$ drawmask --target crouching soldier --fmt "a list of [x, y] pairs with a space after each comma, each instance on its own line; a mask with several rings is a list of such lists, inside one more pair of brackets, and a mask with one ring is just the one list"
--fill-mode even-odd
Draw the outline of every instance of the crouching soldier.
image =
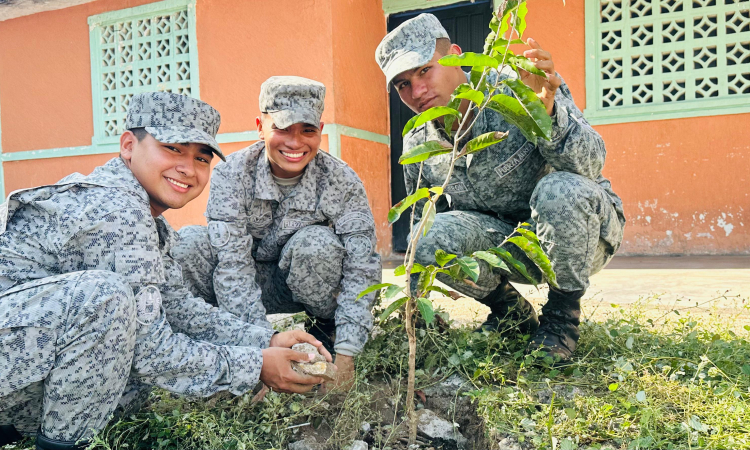
[[215, 139], [220, 121], [219, 113], [204, 102], [171, 93], [145, 93], [132, 97], [127, 115], [125, 132], [120, 136], [120, 155], [87, 175], [73, 174], [53, 185], [13, 192], [0, 208], [0, 416], [0, 446], [35, 433], [37, 449], [75, 449], [105, 426], [116, 407], [136, 397], [130, 394], [152, 384], [172, 392], [193, 396], [208, 396], [224, 389], [239, 395], [251, 390], [260, 380], [278, 390], [303, 393], [322, 380], [291, 371], [290, 360], [307, 361], [310, 356], [287, 348], [302, 340], [322, 348], [322, 344], [304, 331], [275, 334], [269, 329], [250, 325], [192, 296], [183, 285], [181, 268], [170, 255], [175, 233], [160, 214], [170, 208], [180, 208], [200, 194], [208, 181], [213, 153], [224, 159]]
[[260, 141], [231, 155], [214, 170], [206, 214], [208, 227], [183, 227], [174, 254], [182, 266], [184, 277], [195, 293], [247, 322], [271, 328], [265, 314], [308, 312], [307, 329], [335, 354], [339, 385], [347, 385], [353, 374], [353, 357], [363, 349], [372, 326], [371, 295], [357, 300], [358, 293], [381, 279], [380, 257], [375, 251], [376, 238], [373, 218], [362, 183], [354, 171], [339, 159], [320, 150], [325, 89], [322, 83], [299, 77], [270, 77], [262, 84], [259, 102], [261, 115], [256, 120]]
[[[507, 138], [481, 152], [459, 158], [445, 190], [451, 200], [439, 202], [434, 224], [425, 237], [419, 240], [415, 260], [424, 265], [435, 264], [435, 250], [441, 249], [454, 254], [465, 255], [499, 245], [514, 229], [519, 222], [529, 222], [548, 253], [557, 276], [558, 288], [551, 288], [539, 319], [531, 304], [518, 293], [509, 281], [528, 282], [520, 273], [499, 271], [480, 261], [481, 273], [476, 285], [456, 283], [441, 274], [437, 278], [491, 308], [491, 314], [481, 328], [511, 332], [520, 331], [531, 336], [528, 351], [540, 350], [558, 360], [568, 360], [577, 347], [581, 310], [581, 299], [589, 285], [589, 279], [609, 262], [621, 245], [625, 220], [622, 202], [602, 174], [606, 153], [603, 139], [586, 121], [574, 102], [569, 89], [557, 73], [550, 53], [542, 49], [533, 39], [529, 39], [530, 49], [523, 52], [536, 68], [545, 72], [547, 78], [521, 71], [521, 81], [536, 92], [552, 119], [551, 141], [529, 142], [519, 130], [491, 108], [484, 109], [478, 116], [467, 140], [492, 131], [509, 131]], [[443, 56], [462, 53], [460, 47], [452, 44], [446, 31], [434, 15], [422, 14], [405, 22], [385, 36], [376, 50], [376, 59], [385, 75], [388, 88], [395, 88], [404, 104], [417, 113], [448, 104], [455, 89], [470, 78], [460, 67], [442, 66], [438, 61]], [[404, 165], [407, 193], [412, 194], [419, 187], [442, 186], [450, 164], [450, 154], [425, 160], [423, 168], [418, 164]], [[410, 149], [429, 141], [452, 141], [456, 134], [449, 135], [440, 121], [435, 120], [413, 129], [404, 136], [404, 149]], [[534, 278], [541, 281], [541, 273], [517, 246], [508, 243], [506, 249], [525, 264]], [[489, 74], [491, 81], [517, 76], [508, 69]], [[422, 201], [415, 206], [415, 220], [420, 220]], [[465, 101], [461, 108], [467, 114], [475, 114]]]

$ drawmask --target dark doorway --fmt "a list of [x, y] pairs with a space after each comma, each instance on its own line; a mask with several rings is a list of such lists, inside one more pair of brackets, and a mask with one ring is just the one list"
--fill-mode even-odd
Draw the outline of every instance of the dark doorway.
[[[433, 13], [440, 21], [447, 31], [452, 41], [460, 46], [463, 51], [482, 52], [485, 38], [489, 31], [488, 25], [492, 17], [492, 0], [460, 3], [431, 9], [406, 12], [389, 16], [387, 25], [390, 32], [405, 21], [425, 12]], [[391, 89], [389, 96], [390, 108], [391, 166], [391, 180], [392, 204], [396, 203], [406, 196], [402, 166], [397, 162], [403, 151], [402, 130], [406, 123], [415, 114], [402, 103], [395, 89]], [[401, 217], [393, 226], [393, 252], [406, 252], [410, 213], [404, 213]]]

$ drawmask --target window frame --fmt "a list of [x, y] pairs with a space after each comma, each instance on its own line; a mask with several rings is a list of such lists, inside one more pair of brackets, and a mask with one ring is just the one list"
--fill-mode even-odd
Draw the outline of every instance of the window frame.
[[[600, 28], [600, 8], [601, 0], [585, 0], [585, 40], [586, 108], [584, 112], [586, 118], [592, 125], [634, 122], [680, 118], [734, 114], [750, 112], [750, 94], [727, 95], [700, 99], [687, 98], [683, 101], [659, 102], [603, 108], [602, 103], [601, 63], [602, 59]], [[683, 0], [690, 8], [683, 7], [680, 17], [674, 16], [664, 17], [661, 12], [653, 15], [654, 30], [653, 37], [659, 36], [662, 22], [685, 19], [685, 67], [682, 78], [686, 80], [686, 95], [689, 89], [694, 89], [690, 83], [697, 78], [705, 78], [706, 74], [696, 75], [693, 66], [693, 27], [692, 0]], [[703, 46], [715, 45], [717, 49], [717, 58], [725, 58], [727, 45], [733, 42], [750, 42], [750, 32], [734, 34], [730, 40], [722, 33], [711, 41], [703, 40]], [[629, 94], [632, 76], [626, 76], [630, 68], [630, 59], [637, 53], [628, 51], [631, 45], [623, 32], [621, 53], [623, 61], [623, 92], [627, 89]], [[724, 0], [717, 0], [716, 6], [710, 6], [717, 14], [717, 30], [725, 25], [725, 14], [730, 7], [739, 5], [750, 7], [750, 2], [742, 2], [727, 6]], [[727, 65], [715, 68], [718, 85], [726, 87], [728, 74]], [[653, 67], [661, 63], [657, 56], [662, 50], [655, 41], [653, 47], [648, 48], [654, 55]], [[626, 31], [631, 19], [623, 13], [622, 29]], [[627, 11], [633, 0], [622, 0], [623, 12]], [[742, 64], [740, 73], [750, 73], [750, 64]], [[650, 0], [653, 11], [654, 5], [661, 8], [661, 0]], [[654, 84], [666, 81], [657, 75], [652, 78]], [[653, 90], [652, 95], [656, 96], [660, 90]]]
[[[188, 28], [187, 33], [188, 39], [190, 92], [190, 96], [200, 100], [200, 94], [198, 56], [196, 33], [196, 0], [164, 0], [162, 1], [131, 8], [97, 14], [89, 17], [88, 22], [90, 33], [90, 50], [92, 97], [92, 106], [94, 133], [92, 140], [92, 145], [102, 147], [112, 147], [119, 144], [119, 136], [105, 136], [104, 114], [102, 110], [103, 97], [102, 92], [102, 55], [101, 30], [106, 26], [127, 20], [136, 20], [171, 14], [183, 10], [187, 11]], [[172, 51], [168, 58], [173, 61], [175, 55]]]

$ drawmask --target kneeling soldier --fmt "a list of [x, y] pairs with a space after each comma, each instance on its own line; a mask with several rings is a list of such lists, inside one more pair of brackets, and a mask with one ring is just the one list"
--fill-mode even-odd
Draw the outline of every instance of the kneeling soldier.
[[74, 173], [54, 185], [13, 192], [0, 208], [0, 416], [0, 446], [35, 432], [37, 449], [74, 449], [104, 427], [118, 405], [125, 408], [153, 385], [184, 395], [205, 396], [224, 390], [240, 395], [252, 389], [259, 380], [281, 391], [304, 392], [323, 380], [298, 374], [291, 369], [290, 360], [308, 361], [311, 356], [284, 348], [303, 341], [322, 347], [312, 336], [300, 331], [276, 334], [267, 329], [248, 324], [192, 296], [183, 284], [181, 267], [170, 256], [175, 234], [161, 214], [169, 208], [180, 208], [200, 194], [208, 181], [213, 153], [224, 159], [215, 139], [220, 121], [218, 111], [198, 100], [171, 93], [145, 93], [132, 97], [120, 143], [120, 155], [86, 176]]
[[362, 350], [372, 326], [371, 304], [374, 294], [356, 300], [358, 293], [381, 279], [380, 257], [375, 251], [374, 221], [362, 183], [356, 173], [342, 161], [319, 150], [323, 125], [320, 120], [323, 112], [325, 88], [321, 83], [302, 77], [270, 77], [262, 84], [259, 102], [261, 114], [256, 120], [260, 141], [231, 155], [215, 169], [206, 213], [208, 227], [187, 227], [180, 230], [181, 241], [175, 249], [175, 256], [182, 266], [184, 277], [195, 293], [248, 322], [271, 328], [265, 314], [305, 312], [312, 318], [306, 328], [335, 354], [340, 383], [347, 383], [353, 375], [353, 357]]

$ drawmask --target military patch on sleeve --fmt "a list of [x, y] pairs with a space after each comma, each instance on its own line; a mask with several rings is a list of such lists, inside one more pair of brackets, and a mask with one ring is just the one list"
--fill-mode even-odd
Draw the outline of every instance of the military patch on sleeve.
[[364, 257], [370, 255], [372, 252], [372, 244], [370, 238], [362, 234], [357, 234], [347, 237], [344, 244], [349, 256], [356, 257]]
[[154, 322], [160, 313], [161, 303], [161, 295], [158, 289], [154, 285], [143, 287], [136, 296], [137, 318], [138, 322], [142, 324], [149, 325]]
[[219, 221], [211, 221], [208, 226], [209, 241], [213, 247], [222, 247], [228, 243], [231, 236], [231, 234], [226, 223]]

